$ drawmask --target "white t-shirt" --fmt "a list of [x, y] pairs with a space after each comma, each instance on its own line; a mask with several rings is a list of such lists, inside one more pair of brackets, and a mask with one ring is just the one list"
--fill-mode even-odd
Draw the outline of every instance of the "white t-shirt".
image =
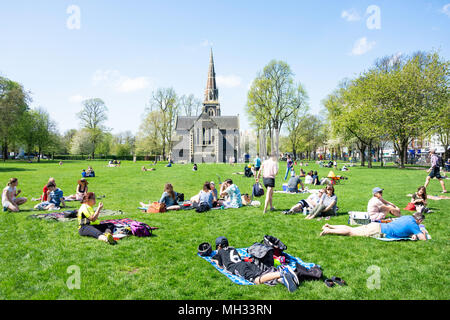
[[263, 178], [270, 178], [275, 179], [279, 169], [278, 164], [276, 161], [274, 161], [270, 158], [263, 162]]
[[7, 193], [10, 193], [10, 198], [15, 201], [16, 187], [7, 186], [3, 189], [2, 196], [2, 204], [6, 204], [4, 203], [9, 202], [7, 195]]
[[368, 203], [367, 210], [371, 219], [371, 221], [379, 220], [385, 218], [385, 212], [382, 212], [381, 208], [384, 204], [382, 201], [375, 197], [372, 197], [369, 201]]
[[312, 176], [308, 175], [306, 175], [305, 180], [305, 184], [312, 184], [313, 182], [313, 180]]

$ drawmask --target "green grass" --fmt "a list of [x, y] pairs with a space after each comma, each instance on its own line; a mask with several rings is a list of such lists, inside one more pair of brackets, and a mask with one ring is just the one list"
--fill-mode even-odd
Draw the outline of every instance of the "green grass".
[[[19, 213], [0, 213], [0, 299], [199, 299], [203, 300], [262, 299], [449, 299], [449, 216], [450, 200], [429, 201], [434, 213], [428, 215], [425, 224], [433, 239], [425, 242], [384, 242], [373, 239], [332, 236], [318, 237], [324, 222], [303, 220], [304, 215], [286, 216], [280, 213], [307, 195], [275, 194], [274, 203], [277, 211], [262, 215], [262, 208], [251, 208], [216, 210], [200, 214], [192, 210], [154, 214], [141, 213], [137, 208], [139, 201], [158, 201], [166, 182], [171, 182], [177, 191], [189, 198], [200, 190], [204, 181], [230, 178], [240, 187], [241, 191], [250, 193], [253, 180], [231, 173], [244, 170], [242, 165], [199, 164], [199, 172], [193, 172], [190, 165], [175, 165], [170, 169], [159, 163], [154, 172], [141, 172], [140, 167], [148, 163], [123, 162], [119, 168], [107, 168], [105, 161], [65, 161], [63, 166], [45, 161], [41, 163], [8, 162], [0, 164], [0, 183], [5, 185], [10, 177], [19, 177], [19, 187], [29, 200]], [[196, 255], [198, 244], [205, 241], [213, 243], [217, 236], [225, 235], [234, 247], [245, 247], [261, 240], [266, 233], [278, 237], [288, 246], [287, 252], [304, 260], [321, 265], [325, 275], [343, 277], [349, 286], [329, 288], [321, 282], [305, 282], [295, 293], [289, 293], [284, 286], [240, 286], [233, 283]], [[126, 217], [139, 220], [160, 228], [149, 238], [128, 237], [113, 247], [92, 238], [78, 236], [76, 222], [52, 222], [28, 218], [36, 202], [30, 202], [32, 197], [38, 197], [50, 176], [55, 177], [58, 186], [68, 195], [74, 193], [82, 169], [89, 165], [94, 167], [97, 177], [89, 179], [89, 190], [99, 195], [105, 194], [104, 207], [115, 210], [120, 209], [127, 213]], [[424, 170], [384, 168], [371, 169], [355, 167], [348, 172], [339, 173], [349, 178], [336, 187], [340, 215], [331, 219], [331, 224], [346, 224], [348, 210], [365, 211], [373, 186], [385, 188], [384, 197], [402, 208], [410, 201], [406, 194], [414, 192], [425, 180], [426, 174]], [[70, 265], [79, 266], [81, 273], [81, 289], [69, 290], [65, 282], [71, 275], [66, 271]], [[380, 267], [380, 289], [369, 289], [366, 282], [374, 274], [366, 272], [370, 266]], [[283, 182], [285, 163], [280, 163], [280, 172], [276, 180], [276, 189], [280, 190]], [[437, 195], [441, 192], [439, 182], [432, 180], [427, 193]], [[318, 168], [313, 162], [307, 169], [317, 169], [320, 176], [325, 176], [330, 169]], [[68, 202], [69, 208], [78, 208], [79, 202]]]

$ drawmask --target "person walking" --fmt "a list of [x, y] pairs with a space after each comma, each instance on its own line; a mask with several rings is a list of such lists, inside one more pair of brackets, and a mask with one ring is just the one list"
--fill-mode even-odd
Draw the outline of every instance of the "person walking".
[[273, 199], [273, 194], [275, 186], [275, 178], [278, 173], [279, 168], [277, 160], [277, 155], [274, 153], [272, 153], [270, 158], [266, 160], [262, 163], [261, 169], [256, 177], [256, 182], [259, 182], [259, 177], [262, 171], [263, 183], [267, 190], [266, 195], [265, 204], [263, 213], [267, 213], [267, 208], [270, 204], [270, 209], [271, 211], [275, 210], [272, 203]]
[[447, 193], [443, 179], [440, 173], [439, 157], [436, 155], [436, 151], [437, 150], [434, 149], [430, 150], [431, 160], [431, 167], [426, 171], [429, 173], [427, 177], [424, 186], [426, 189], [431, 179], [436, 178], [438, 179], [441, 185], [442, 189], [442, 193]]

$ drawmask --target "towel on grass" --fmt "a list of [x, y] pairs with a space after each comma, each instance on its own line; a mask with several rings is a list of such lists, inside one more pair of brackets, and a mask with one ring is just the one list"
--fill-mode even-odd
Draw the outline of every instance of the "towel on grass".
[[[242, 277], [237, 276], [219, 267], [218, 267], [216, 263], [212, 262], [212, 258], [216, 253], [218, 251], [213, 251], [210, 256], [200, 256], [198, 253], [197, 255], [207, 261], [217, 269], [221, 273], [229, 279], [236, 284], [241, 285], [254, 285], [256, 284], [247, 280]], [[317, 264], [311, 263], [307, 263], [303, 262], [300, 258], [294, 257], [284, 252], [284, 254], [289, 262], [288, 265], [294, 269], [296, 268], [296, 262], [308, 269], [309, 269]], [[250, 256], [247, 251], [247, 248], [239, 248], [235, 250], [237, 250], [242, 259]]]
[[[27, 217], [29, 218], [33, 218], [49, 220], [64, 222], [76, 220], [76, 214], [77, 210], [73, 210], [68, 210], [61, 212], [56, 212], [37, 214], [31, 215]], [[99, 217], [121, 215], [125, 213], [120, 210], [116, 210], [103, 209], [100, 213]], [[70, 214], [71, 217], [66, 217]]]

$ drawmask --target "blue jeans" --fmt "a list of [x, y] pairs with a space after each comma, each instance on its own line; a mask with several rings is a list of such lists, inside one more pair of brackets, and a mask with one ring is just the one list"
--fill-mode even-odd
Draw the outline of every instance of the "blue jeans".
[[287, 179], [289, 172], [290, 174], [291, 167], [287, 167], [287, 168], [284, 179], [285, 181]]

